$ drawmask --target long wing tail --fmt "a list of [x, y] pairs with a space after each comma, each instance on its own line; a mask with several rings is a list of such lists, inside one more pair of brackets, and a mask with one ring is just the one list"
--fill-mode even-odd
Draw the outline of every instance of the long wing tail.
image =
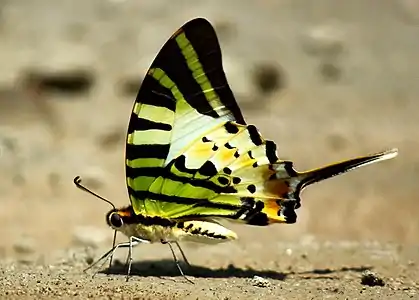
[[364, 166], [377, 162], [387, 160], [396, 157], [398, 153], [398, 149], [393, 149], [370, 155], [355, 158], [336, 163], [320, 168], [299, 173], [297, 172], [298, 175], [296, 176], [299, 182], [297, 190], [301, 191], [304, 188], [309, 185], [347, 172], [358, 168]]
[[263, 211], [266, 215], [270, 223], [283, 222], [288, 223], [292, 223], [296, 222], [296, 215], [294, 210], [300, 207], [300, 194], [303, 189], [309, 185], [347, 172], [369, 164], [394, 158], [398, 153], [398, 149], [391, 149], [391, 150], [347, 160], [309, 171], [299, 172], [294, 169], [291, 161], [284, 161], [275, 165], [275, 175], [269, 180], [267, 188], [271, 193], [276, 193], [280, 199], [265, 199], [265, 207]]

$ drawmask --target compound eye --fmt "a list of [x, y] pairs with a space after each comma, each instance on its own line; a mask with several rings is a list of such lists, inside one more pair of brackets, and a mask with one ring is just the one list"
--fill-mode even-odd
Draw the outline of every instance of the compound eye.
[[110, 223], [113, 227], [118, 228], [122, 226], [123, 225], [123, 221], [119, 214], [115, 213], [112, 213], [110, 217]]

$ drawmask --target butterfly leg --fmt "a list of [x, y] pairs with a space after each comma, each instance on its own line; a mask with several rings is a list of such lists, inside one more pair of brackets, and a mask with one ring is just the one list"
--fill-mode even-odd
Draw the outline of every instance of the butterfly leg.
[[[97, 265], [97, 264], [103, 260], [102, 264], [100, 266], [96, 272], [92, 275], [93, 279], [99, 271], [110, 257], [112, 257], [118, 248], [125, 248], [129, 247], [130, 250], [129, 259], [130, 257], [132, 262], [132, 254], [131, 256], [132, 251], [132, 247], [133, 247], [141, 243], [149, 243], [149, 241], [140, 239], [135, 237], [130, 237], [130, 241], [128, 242], [120, 243], [116, 245], [111, 249], [100, 257], [97, 261], [92, 264], [87, 268], [83, 271], [85, 272]], [[130, 267], [129, 270], [130, 272]]]
[[129, 240], [129, 251], [127, 259], [128, 265], [128, 269], [127, 273], [126, 280], [128, 283], [130, 272], [131, 272], [132, 262], [133, 261], [132, 256], [132, 248], [136, 246], [141, 243], [149, 243], [149, 241], [137, 238], [138, 237], [131, 236]]
[[[103, 260], [103, 262], [98, 269], [99, 271], [110, 256], [111, 257], [114, 253], [115, 251], [120, 245], [118, 244], [110, 250], [104, 254], [97, 260], [84, 270], [84, 272], [86, 272], [95, 266], [100, 262]], [[98, 271], [96, 271], [92, 276], [93, 279], [98, 272]]]
[[187, 259], [185, 254], [179, 243], [176, 241], [175, 243], [177, 246], [182, 256], [185, 263], [190, 267], [190, 263], [189, 263], [188, 259]]
[[[166, 244], [168, 245], [170, 249], [175, 263], [181, 275], [189, 282], [193, 284], [195, 283], [188, 278], [187, 278], [180, 266], [180, 264], [178, 258], [177, 258], [175, 253], [171, 244], [171, 242], [166, 241], [162, 240], [161, 242], [162, 244]], [[178, 246], [179, 248], [179, 245]]]

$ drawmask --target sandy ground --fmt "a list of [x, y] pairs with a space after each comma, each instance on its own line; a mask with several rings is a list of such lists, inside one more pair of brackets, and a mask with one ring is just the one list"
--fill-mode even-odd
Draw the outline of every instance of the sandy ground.
[[[297, 242], [281, 243], [272, 241], [263, 245], [256, 242], [216, 249], [202, 249], [197, 253], [185, 247], [192, 266], [181, 265], [192, 284], [180, 275], [170, 257], [141, 260], [134, 262], [132, 275], [127, 283], [125, 279], [126, 269], [118, 259], [110, 270], [105, 267], [92, 279], [93, 270], [82, 273], [83, 268], [91, 262], [95, 252], [74, 248], [62, 254], [55, 263], [49, 264], [39, 261], [34, 263], [10, 261], [1, 265], [2, 278], [0, 287], [8, 299], [41, 297], [66, 298], [169, 299], [383, 299], [417, 299], [419, 295], [419, 271], [416, 263], [419, 251], [417, 247], [408, 247], [392, 244], [345, 242], [321, 242], [311, 239]], [[156, 258], [164, 251], [170, 251], [166, 246], [160, 245]], [[226, 257], [225, 250], [235, 255]], [[135, 252], [147, 251], [146, 246], [141, 250]]]
[[[6, 1], [0, 3], [0, 298], [92, 298], [177, 299], [418, 299], [419, 227], [418, 209], [419, 181], [418, 99], [419, 95], [419, 6], [417, 1], [403, 0], [335, 1], [331, 0], [231, 1], [181, 1], [170, 6], [164, 1], [44, 0]], [[298, 170], [308, 169], [338, 160], [395, 147], [401, 152], [396, 159], [349, 173], [312, 187], [303, 193], [297, 225], [260, 228], [231, 225], [240, 238], [237, 242], [214, 246], [185, 245], [185, 251], [193, 267], [182, 266], [194, 285], [179, 276], [166, 245], [146, 245], [136, 248], [133, 276], [125, 283], [125, 250], [115, 254], [119, 261], [110, 270], [111, 275], [100, 273], [93, 279], [82, 271], [110, 247], [112, 233], [103, 221], [108, 205], [74, 188], [73, 177], [81, 175], [87, 185], [119, 206], [127, 204], [123, 162], [124, 136], [132, 103], [142, 78], [157, 51], [174, 30], [196, 15], [208, 18], [219, 33], [227, 76], [248, 123], [256, 124], [265, 137], [276, 141], [280, 158], [293, 160]], [[378, 278], [376, 287], [361, 283], [366, 271], [374, 272]]]

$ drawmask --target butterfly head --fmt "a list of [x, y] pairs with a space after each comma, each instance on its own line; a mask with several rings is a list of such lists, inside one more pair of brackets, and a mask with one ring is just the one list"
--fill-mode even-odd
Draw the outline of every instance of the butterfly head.
[[113, 209], [107, 213], [106, 216], [106, 221], [109, 226], [116, 230], [120, 229], [123, 225], [124, 224], [122, 216], [121, 217], [116, 209]]
[[106, 216], [106, 221], [109, 226], [115, 230], [121, 230], [126, 222], [133, 214], [132, 208], [128, 207], [120, 209], [118, 209], [114, 208], [107, 213]]

